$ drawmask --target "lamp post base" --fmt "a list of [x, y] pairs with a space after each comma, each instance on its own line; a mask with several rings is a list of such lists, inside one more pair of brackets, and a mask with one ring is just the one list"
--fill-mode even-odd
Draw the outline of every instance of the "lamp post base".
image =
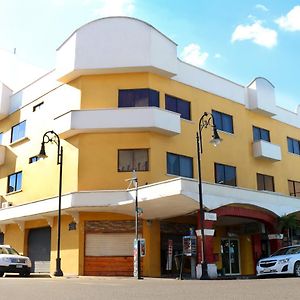
[[56, 260], [56, 271], [54, 272], [54, 276], [58, 277], [62, 277], [63, 275], [63, 271], [61, 269], [61, 260], [62, 259], [58, 258]]
[[209, 280], [210, 278], [208, 274], [208, 267], [206, 262], [202, 262], [201, 265], [201, 269], [202, 273], [200, 279], [201, 280]]

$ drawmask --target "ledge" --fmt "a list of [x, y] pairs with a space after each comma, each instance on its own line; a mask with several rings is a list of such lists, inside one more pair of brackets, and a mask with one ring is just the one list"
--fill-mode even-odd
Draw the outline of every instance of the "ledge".
[[54, 130], [63, 138], [67, 138], [81, 133], [98, 132], [130, 132], [151, 131], [169, 135], [175, 135], [181, 132], [180, 114], [165, 110], [160, 109], [156, 107], [134, 107], [130, 108], [101, 109], [97, 110], [87, 110], [71, 111], [63, 115], [56, 118], [54, 124]]
[[26, 135], [25, 137], [23, 137], [15, 141], [10, 143], [9, 146], [13, 146], [12, 147], [22, 143], [25, 142], [29, 141], [29, 139]]
[[[143, 219], [163, 219], [187, 214], [199, 210], [199, 200], [198, 180], [182, 178], [177, 177], [173, 179], [155, 183], [139, 187], [139, 206], [144, 210]], [[297, 198], [272, 192], [261, 191], [215, 184], [203, 182], [203, 202], [206, 209], [211, 210], [228, 205], [242, 205], [251, 206], [258, 209], [263, 209], [279, 216], [286, 215], [300, 211], [300, 202]], [[134, 216], [134, 209], [136, 192], [134, 188], [129, 190], [94, 190], [69, 193], [62, 196], [62, 214], [78, 213], [83, 212], [100, 212], [115, 213]], [[8, 224], [19, 221], [24, 221], [40, 219], [57, 215], [57, 204], [58, 198], [54, 197], [24, 204], [11, 206], [0, 210], [0, 224]]]

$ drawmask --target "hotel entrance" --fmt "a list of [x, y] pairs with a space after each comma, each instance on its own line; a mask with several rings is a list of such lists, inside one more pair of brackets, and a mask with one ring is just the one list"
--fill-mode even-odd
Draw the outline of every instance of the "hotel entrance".
[[224, 275], [239, 275], [240, 273], [240, 257], [239, 244], [239, 240], [237, 239], [231, 238], [221, 239], [221, 250], [222, 264]]

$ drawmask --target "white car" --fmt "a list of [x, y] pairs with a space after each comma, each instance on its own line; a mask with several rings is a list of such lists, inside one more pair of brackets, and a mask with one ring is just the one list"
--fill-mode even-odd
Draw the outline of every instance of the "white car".
[[31, 266], [31, 262], [29, 258], [25, 256], [19, 255], [19, 253], [9, 245], [0, 245], [0, 277], [3, 277], [4, 273], [19, 273], [20, 276], [26, 276], [26, 277], [30, 275]]
[[260, 259], [257, 264], [256, 268], [257, 276], [271, 275], [276, 275], [291, 274], [297, 277], [300, 277], [300, 245], [293, 245], [295, 246], [290, 246], [282, 248], [277, 251], [268, 258]]

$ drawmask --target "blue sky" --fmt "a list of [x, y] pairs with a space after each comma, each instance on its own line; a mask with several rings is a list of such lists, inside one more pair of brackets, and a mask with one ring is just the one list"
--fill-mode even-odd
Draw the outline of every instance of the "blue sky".
[[[46, 70], [52, 70], [55, 66], [55, 50], [74, 30], [88, 22], [102, 17], [114, 15], [126, 15], [141, 19], [151, 24], [178, 44], [178, 55], [181, 59], [246, 86], [254, 78], [260, 76], [265, 77], [271, 81], [276, 88], [277, 104], [294, 110], [300, 102], [300, 84], [298, 83], [300, 76], [300, 1], [286, 0], [245, 1], [229, 0], [91, 0], [0, 0], [0, 48], [12, 53], [16, 47], [17, 58]], [[0, 67], [4, 70], [3, 65], [9, 60], [0, 56]], [[0, 71], [0, 80], [3, 75]]]

